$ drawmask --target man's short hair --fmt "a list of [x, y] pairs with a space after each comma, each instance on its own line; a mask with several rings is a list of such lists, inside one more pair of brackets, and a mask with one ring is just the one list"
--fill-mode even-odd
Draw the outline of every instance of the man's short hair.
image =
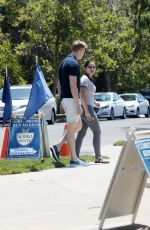
[[87, 48], [87, 44], [85, 42], [78, 40], [77, 40], [73, 42], [72, 47], [72, 51], [77, 51], [81, 49], [81, 48], [85, 48], [86, 49]]

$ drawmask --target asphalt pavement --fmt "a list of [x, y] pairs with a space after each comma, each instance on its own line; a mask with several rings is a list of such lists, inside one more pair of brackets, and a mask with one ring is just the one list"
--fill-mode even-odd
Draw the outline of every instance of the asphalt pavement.
[[[102, 146], [102, 154], [107, 154], [110, 158], [110, 164], [91, 164], [88, 166], [72, 168], [59, 168], [29, 173], [13, 175], [0, 176], [0, 229], [3, 230], [97, 230], [100, 222], [99, 215], [104, 202], [109, 184], [110, 184], [113, 173], [117, 165], [119, 155], [122, 147], [115, 147], [111, 145]], [[127, 216], [123, 216], [121, 219], [112, 218], [104, 221], [103, 229], [116, 230], [149, 230], [150, 222], [150, 183], [147, 181], [134, 225], [131, 224], [131, 217]]]

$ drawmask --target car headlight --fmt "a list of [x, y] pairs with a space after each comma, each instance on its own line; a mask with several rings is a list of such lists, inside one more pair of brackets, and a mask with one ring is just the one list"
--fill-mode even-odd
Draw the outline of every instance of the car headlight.
[[126, 108], [134, 108], [136, 106], [134, 105], [129, 105], [131, 106], [126, 106]]
[[108, 109], [109, 107], [109, 105], [104, 106], [100, 107], [102, 109]]

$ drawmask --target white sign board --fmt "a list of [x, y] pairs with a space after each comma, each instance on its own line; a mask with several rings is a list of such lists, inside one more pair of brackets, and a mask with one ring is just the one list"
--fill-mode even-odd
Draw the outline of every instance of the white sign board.
[[106, 218], [120, 217], [127, 215], [132, 215], [132, 223], [134, 222], [138, 209], [142, 196], [143, 192], [148, 176], [150, 176], [150, 130], [148, 131], [133, 132], [130, 136], [129, 139], [124, 147], [123, 147], [110, 184], [101, 210], [100, 217], [99, 216], [100, 222], [99, 229], [102, 229], [102, 227]]

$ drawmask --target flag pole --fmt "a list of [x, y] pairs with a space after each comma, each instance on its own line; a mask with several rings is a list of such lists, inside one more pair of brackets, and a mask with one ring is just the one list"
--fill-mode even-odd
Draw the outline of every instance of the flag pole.
[[8, 75], [8, 72], [7, 65], [5, 71], [6, 71], [4, 79], [3, 91], [2, 96], [2, 102], [6, 105], [4, 106], [3, 121], [3, 127], [7, 122], [7, 121], [11, 119], [12, 109], [12, 99], [11, 95], [10, 86], [9, 79], [7, 73]]
[[[40, 129], [39, 127], [40, 139], [40, 157], [42, 158], [41, 161], [42, 163], [44, 161], [43, 156], [43, 145], [42, 136], [42, 132], [41, 128], [42, 130], [41, 123], [41, 114], [38, 109], [38, 117], [39, 125]], [[35, 58], [36, 66], [39, 64], [38, 61], [38, 57], [36, 54]]]
[[6, 65], [6, 71], [5, 69], [6, 77], [8, 76], [8, 69]]
[[38, 56], [36, 55], [35, 57], [36, 65], [38, 65]]

